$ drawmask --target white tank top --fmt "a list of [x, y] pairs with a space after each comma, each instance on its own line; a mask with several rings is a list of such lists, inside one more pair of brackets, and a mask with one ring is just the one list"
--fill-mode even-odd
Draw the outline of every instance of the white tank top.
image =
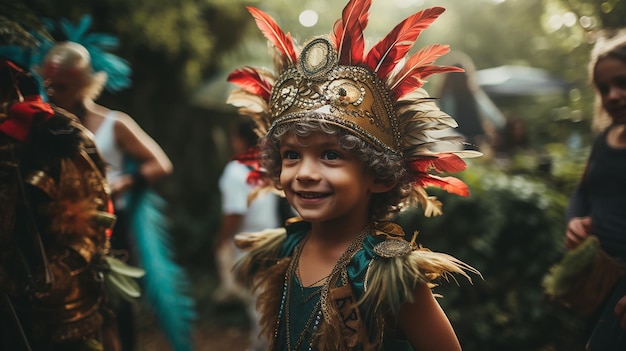
[[122, 151], [116, 141], [114, 127], [116, 119], [115, 117], [115, 111], [110, 111], [105, 117], [103, 121], [94, 134], [95, 138], [95, 143], [104, 161], [107, 165], [106, 178], [109, 183], [113, 183], [123, 175], [123, 168], [124, 156]]

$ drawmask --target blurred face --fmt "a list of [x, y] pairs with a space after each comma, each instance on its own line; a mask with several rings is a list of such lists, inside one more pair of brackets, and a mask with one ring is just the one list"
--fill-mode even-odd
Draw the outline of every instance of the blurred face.
[[81, 94], [82, 86], [81, 81], [72, 76], [60, 73], [49, 76], [43, 78], [46, 86], [46, 92], [51, 102], [62, 108], [70, 110], [73, 107], [82, 102], [82, 98]]
[[374, 184], [373, 177], [365, 171], [363, 163], [346, 150], [340, 147], [336, 137], [321, 133], [315, 133], [305, 138], [297, 138], [291, 134], [287, 136], [281, 141], [280, 150], [282, 161], [282, 167], [280, 177], [280, 182], [287, 199], [305, 221], [315, 222], [340, 221], [360, 221], [367, 218], [372, 190]]
[[594, 72], [594, 83], [600, 94], [603, 106], [612, 119], [614, 123], [626, 124], [626, 61], [611, 57], [606, 57], [597, 62]]

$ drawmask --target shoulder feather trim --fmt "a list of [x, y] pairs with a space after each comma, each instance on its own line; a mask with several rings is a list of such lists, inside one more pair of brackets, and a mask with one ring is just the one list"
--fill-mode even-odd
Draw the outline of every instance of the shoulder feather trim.
[[235, 264], [233, 269], [236, 277], [239, 282], [249, 287], [253, 285], [253, 279], [256, 273], [269, 267], [277, 263], [279, 259], [278, 255], [280, 248], [286, 237], [286, 232], [285, 228], [278, 228], [274, 229], [269, 229], [259, 232], [244, 232], [236, 235], [234, 239], [235, 245], [239, 248], [248, 252], [240, 259]]
[[365, 293], [360, 301], [371, 303], [375, 310], [383, 308], [395, 314], [399, 311], [401, 304], [405, 302], [412, 302], [413, 291], [418, 284], [426, 284], [431, 288], [437, 285], [434, 281], [440, 278], [449, 279], [453, 273], [460, 274], [472, 282], [471, 278], [468, 273], [473, 273], [478, 275], [482, 278], [479, 271], [469, 265], [450, 255], [443, 253], [433, 252], [425, 248], [419, 248], [406, 255], [389, 258], [378, 257], [371, 262], [366, 278]]

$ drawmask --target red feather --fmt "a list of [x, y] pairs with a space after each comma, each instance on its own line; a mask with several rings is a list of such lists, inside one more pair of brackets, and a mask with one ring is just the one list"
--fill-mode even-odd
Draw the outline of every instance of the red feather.
[[334, 30], [331, 36], [339, 55], [339, 64], [344, 65], [357, 65], [363, 62], [364, 46], [365, 46], [363, 32], [368, 23], [369, 11], [371, 4], [371, 0], [350, 0], [348, 4], [344, 7], [342, 14], [342, 18], [337, 20], [334, 25]]
[[429, 45], [421, 49], [410, 57], [402, 68], [394, 78], [393, 84], [389, 87], [393, 93], [394, 88], [405, 80], [411, 77], [414, 70], [433, 63], [438, 58], [448, 53], [450, 49], [447, 45], [439, 44], [432, 44], [434, 45]]
[[467, 166], [464, 160], [456, 154], [448, 153], [441, 153], [428, 158], [420, 158], [412, 160], [409, 163], [410, 170], [420, 173], [426, 173], [431, 170], [435, 170], [440, 173], [448, 172], [449, 173], [459, 172], [465, 170]]
[[439, 15], [446, 10], [442, 7], [435, 7], [423, 10], [410, 16], [399, 24], [384, 38], [380, 41], [369, 51], [365, 60], [365, 64], [378, 74], [381, 79], [385, 80], [389, 74], [400, 60], [406, 55], [423, 30], [430, 26]]
[[241, 163], [256, 169], [260, 169], [259, 156], [259, 148], [255, 146], [250, 148], [246, 151], [238, 154], [233, 157], [232, 160], [236, 160]]
[[425, 79], [434, 74], [453, 72], [465, 72], [462, 68], [454, 66], [446, 66], [429, 65], [415, 68], [402, 82], [397, 84], [391, 92], [392, 96], [397, 100], [408, 93], [420, 87], [425, 83]]
[[470, 194], [468, 186], [464, 182], [457, 178], [453, 177], [440, 177], [429, 174], [425, 174], [419, 178], [414, 182], [418, 185], [425, 187], [433, 186], [438, 187], [450, 193], [455, 194], [462, 196], [469, 196]]
[[246, 178], [246, 182], [251, 185], [256, 186], [263, 185], [264, 173], [261, 168], [259, 160], [259, 147], [250, 147], [247, 151], [234, 156], [232, 159], [237, 161], [243, 164], [249, 168], [249, 172]]
[[247, 92], [262, 97], [265, 101], [269, 101], [272, 87], [272, 83], [268, 81], [260, 75], [256, 69], [251, 67], [246, 67], [239, 69], [237, 69], [229, 74], [227, 78], [228, 81], [238, 85]]
[[250, 6], [245, 6], [255, 19], [257, 26], [268, 40], [281, 52], [283, 59], [286, 59], [289, 64], [294, 64], [297, 60], [296, 51], [290, 33], [285, 34], [275, 21], [266, 13], [260, 10]]

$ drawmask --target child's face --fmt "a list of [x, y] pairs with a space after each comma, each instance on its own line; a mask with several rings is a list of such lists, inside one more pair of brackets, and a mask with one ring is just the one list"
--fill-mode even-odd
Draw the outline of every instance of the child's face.
[[602, 104], [612, 119], [614, 123], [626, 124], [626, 61], [611, 57], [607, 57], [600, 60], [596, 65], [594, 72], [594, 82], [601, 96]]
[[321, 133], [315, 133], [305, 138], [296, 138], [293, 134], [289, 134], [281, 141], [280, 150], [282, 161], [282, 168], [280, 176], [280, 183], [288, 200], [304, 220], [311, 222], [363, 220], [367, 217], [372, 191], [375, 186], [373, 177], [365, 171], [364, 164], [351, 153], [340, 146], [336, 137]]

